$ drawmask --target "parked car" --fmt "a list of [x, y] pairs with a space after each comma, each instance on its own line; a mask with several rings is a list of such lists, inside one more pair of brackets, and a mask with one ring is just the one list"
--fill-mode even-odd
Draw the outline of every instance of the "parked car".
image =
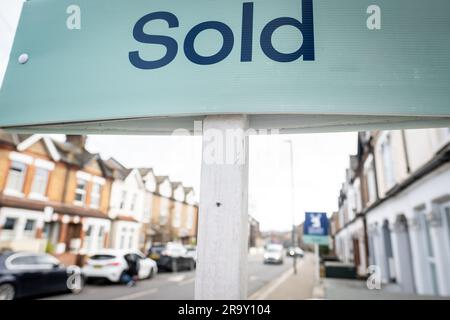
[[162, 244], [160, 245], [152, 246], [149, 251], [149, 256], [156, 261], [159, 269], [169, 271], [175, 272], [183, 270], [194, 270], [196, 264], [195, 260], [188, 252], [188, 251], [181, 243], [170, 242], [164, 245]]
[[196, 260], [197, 262], [197, 251], [195, 246], [189, 245], [187, 246], [185, 246], [187, 250], [187, 255], [193, 258], [195, 262]]
[[272, 263], [281, 264], [284, 262], [283, 257], [283, 246], [279, 244], [270, 244], [266, 246], [264, 254], [264, 263]]
[[[47, 254], [40, 254], [24, 252], [5, 252], [0, 254], [0, 300], [9, 300], [21, 298], [73, 291], [78, 292], [82, 290], [84, 285], [84, 278], [78, 267], [66, 267], [56, 258]], [[72, 276], [78, 276], [77, 287], [70, 285], [72, 279], [76, 279]], [[78, 270], [77, 274], [75, 275], [76, 270]]]
[[301, 257], [301, 259], [304, 255], [304, 251], [299, 247], [289, 247], [286, 253], [287, 256], [292, 257], [296, 256], [297, 257]]
[[156, 262], [151, 259], [146, 257], [140, 251], [106, 249], [108, 250], [103, 250], [90, 256], [86, 261], [82, 270], [88, 280], [107, 280], [115, 283], [120, 282], [121, 278], [128, 268], [128, 264], [125, 258], [137, 259], [139, 266], [139, 270], [138, 279], [144, 279], [151, 278], [157, 273], [158, 269]]

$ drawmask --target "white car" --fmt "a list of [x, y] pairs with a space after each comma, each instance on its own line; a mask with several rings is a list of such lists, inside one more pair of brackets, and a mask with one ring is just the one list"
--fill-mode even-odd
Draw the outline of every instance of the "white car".
[[124, 256], [130, 255], [138, 261], [139, 265], [139, 270], [138, 279], [145, 279], [153, 277], [158, 271], [157, 265], [155, 261], [146, 257], [140, 251], [124, 250], [112, 250], [104, 250], [90, 256], [87, 260], [82, 270], [85, 276], [89, 279], [99, 279], [108, 280], [112, 282], [119, 282], [123, 273], [129, 268]]
[[268, 246], [267, 244], [264, 254], [264, 263], [273, 263], [282, 264], [283, 262], [283, 252], [284, 250], [282, 245], [276, 244], [269, 244]]

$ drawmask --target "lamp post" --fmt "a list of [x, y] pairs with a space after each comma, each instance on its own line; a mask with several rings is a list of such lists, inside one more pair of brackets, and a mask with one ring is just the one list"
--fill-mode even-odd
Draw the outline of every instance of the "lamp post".
[[292, 225], [292, 247], [294, 248], [293, 263], [293, 268], [294, 274], [297, 274], [297, 259], [296, 250], [295, 250], [297, 246], [296, 231], [295, 220], [295, 200], [294, 175], [293, 152], [293, 143], [291, 139], [285, 140], [285, 142], [289, 144], [290, 158], [290, 179], [291, 199], [291, 203]]

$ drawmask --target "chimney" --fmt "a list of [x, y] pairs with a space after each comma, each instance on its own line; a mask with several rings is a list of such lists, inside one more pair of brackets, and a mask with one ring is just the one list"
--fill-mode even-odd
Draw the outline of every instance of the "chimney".
[[87, 136], [83, 135], [66, 135], [66, 142], [72, 144], [80, 149], [83, 149], [85, 146], [87, 138]]

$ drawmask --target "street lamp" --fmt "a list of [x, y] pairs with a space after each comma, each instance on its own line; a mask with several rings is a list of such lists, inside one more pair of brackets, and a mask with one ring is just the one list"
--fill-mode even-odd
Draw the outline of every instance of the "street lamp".
[[297, 245], [295, 219], [295, 198], [294, 191], [295, 193], [294, 184], [294, 175], [293, 152], [293, 143], [291, 139], [286, 139], [284, 142], [289, 144], [290, 152], [290, 181], [291, 187], [290, 185], [291, 193], [291, 203], [292, 225], [292, 247], [294, 248], [293, 261], [293, 268], [294, 274], [297, 274], [297, 256], [296, 249]]

